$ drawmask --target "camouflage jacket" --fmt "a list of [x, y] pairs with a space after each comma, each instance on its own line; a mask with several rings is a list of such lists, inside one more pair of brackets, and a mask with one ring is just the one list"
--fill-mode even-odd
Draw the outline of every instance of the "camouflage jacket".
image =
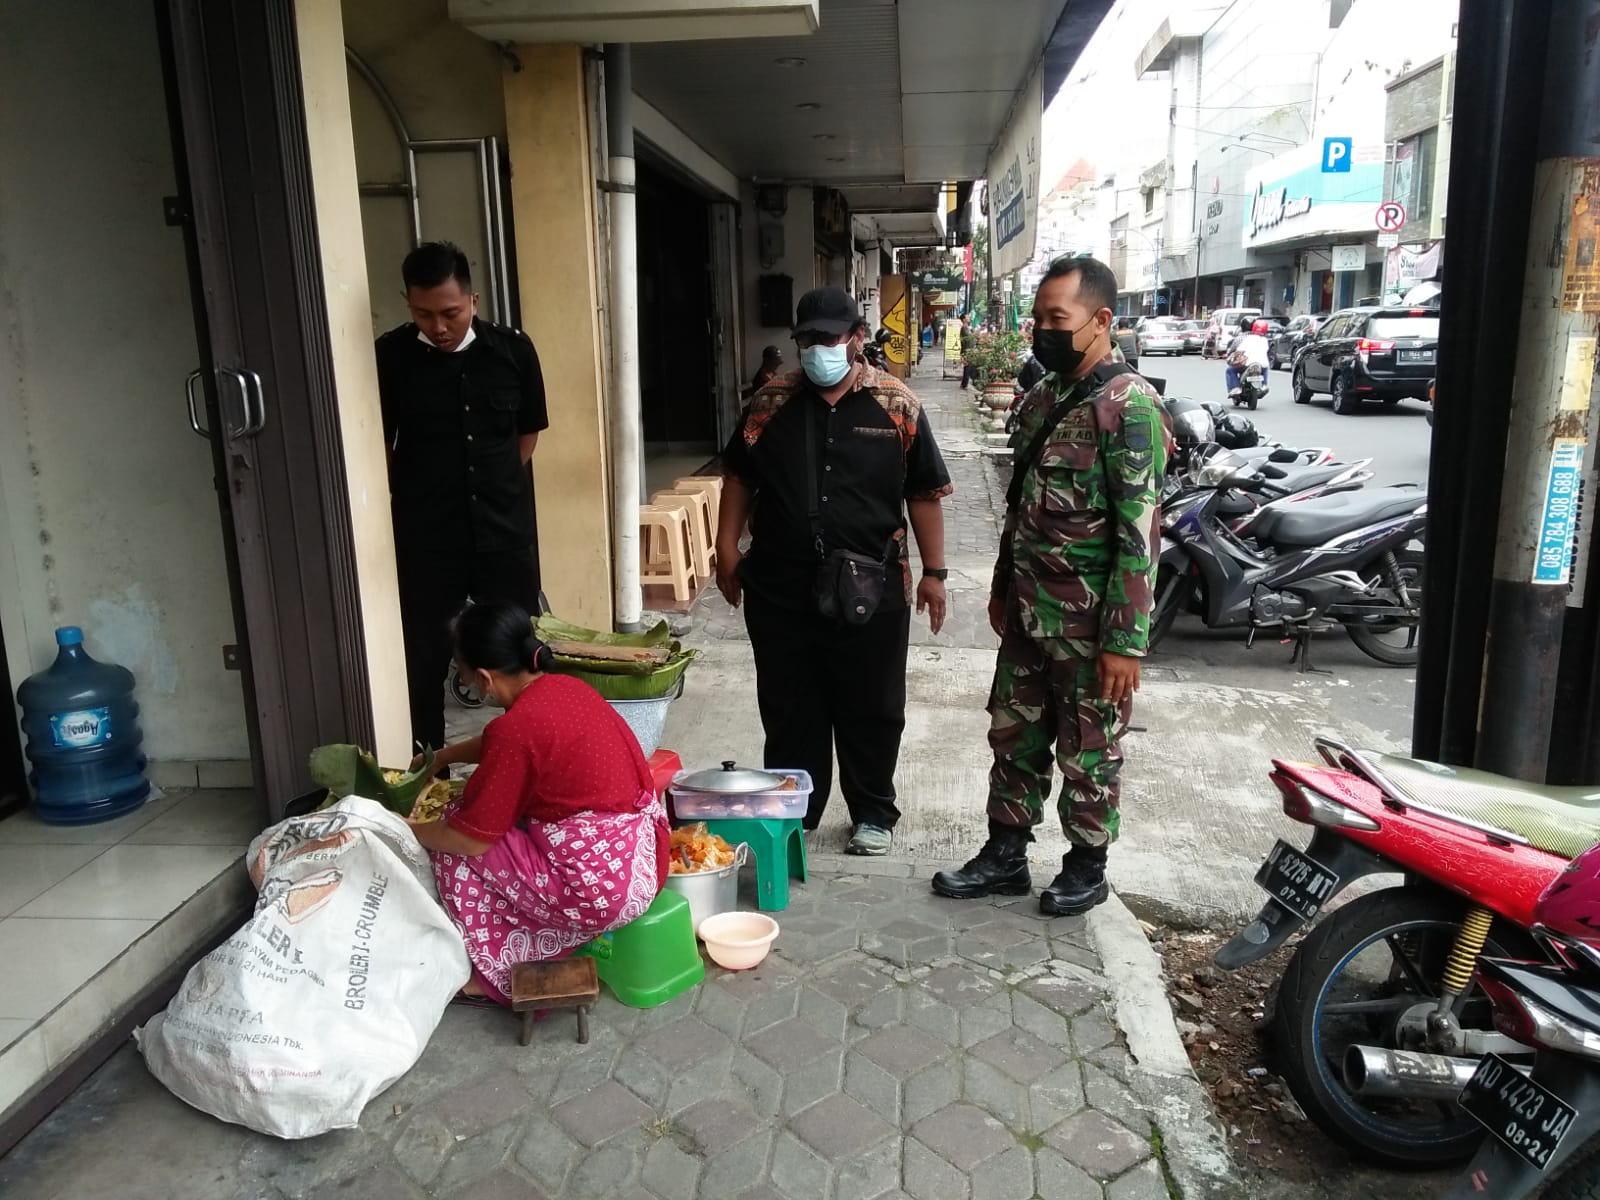
[[[1158, 497], [1172, 443], [1167, 419], [1154, 388], [1136, 374], [1119, 375], [1093, 396], [1090, 378], [1072, 383], [1052, 373], [1025, 397], [1013, 443], [1022, 456], [1060, 400], [1073, 400], [1035, 463], [1016, 462], [1014, 469], [1025, 472], [1020, 508], [1008, 514], [992, 587], [995, 597], [1015, 593], [1021, 625], [1032, 635], [1097, 641], [1102, 649], [1134, 657], [1146, 654], [1159, 546]], [[1104, 361], [1121, 361], [1114, 352]]]

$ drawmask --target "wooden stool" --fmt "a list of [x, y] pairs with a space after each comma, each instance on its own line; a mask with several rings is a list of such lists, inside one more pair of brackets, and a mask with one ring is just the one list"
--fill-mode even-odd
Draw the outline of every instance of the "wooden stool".
[[686, 499], [692, 503], [690, 521], [696, 536], [696, 550], [703, 551], [702, 564], [705, 568], [703, 572], [696, 566], [696, 573], [708, 578], [713, 572], [712, 564], [715, 558], [714, 523], [715, 512], [708, 492], [697, 489], [679, 489], [675, 488], [657, 494], [651, 499], [652, 504], [667, 506]]
[[588, 957], [575, 957], [562, 960], [518, 963], [513, 966], [511, 978], [512, 1009], [522, 1015], [521, 1046], [530, 1044], [537, 1011], [555, 1008], [576, 1008], [578, 1027], [577, 1043], [587, 1044], [589, 1040], [588, 1013], [600, 994], [595, 959]]
[[[693, 556], [689, 518], [689, 505], [670, 507], [645, 505], [640, 507], [641, 545], [640, 585], [671, 584], [675, 601], [686, 602], [690, 599], [693, 582], [692, 566]], [[658, 565], [649, 551], [650, 534], [653, 530], [661, 533], [666, 550], [663, 561]]]
[[675, 480], [672, 491], [680, 493], [700, 492], [706, 495], [710, 514], [710, 534], [711, 542], [714, 548], [719, 525], [720, 499], [724, 480], [719, 476], [689, 476]]
[[[670, 492], [659, 492], [651, 497], [650, 506], [658, 508], [682, 510], [686, 515], [690, 556], [690, 569], [697, 579], [706, 579], [711, 575], [710, 560], [711, 552], [706, 525], [704, 498], [701, 494], [687, 495]], [[660, 563], [656, 553], [652, 550], [651, 561]]]

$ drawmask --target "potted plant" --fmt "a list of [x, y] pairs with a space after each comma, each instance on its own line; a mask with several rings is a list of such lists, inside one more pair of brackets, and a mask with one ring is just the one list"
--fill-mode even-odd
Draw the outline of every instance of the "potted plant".
[[1023, 336], [1015, 331], [975, 334], [964, 348], [964, 359], [971, 368], [984, 402], [992, 410], [1000, 414], [1010, 409], [1013, 399], [1013, 383], [1021, 367], [1025, 343]]

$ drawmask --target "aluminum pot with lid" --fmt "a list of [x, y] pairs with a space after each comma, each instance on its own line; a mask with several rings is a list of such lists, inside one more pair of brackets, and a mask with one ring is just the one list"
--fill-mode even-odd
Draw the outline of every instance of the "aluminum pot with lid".
[[786, 777], [762, 770], [738, 767], [734, 760], [724, 760], [719, 768], [699, 771], [678, 780], [676, 786], [706, 793], [729, 795], [742, 795], [772, 792], [783, 788], [787, 782]]
[[747, 844], [739, 843], [735, 848], [735, 861], [728, 866], [706, 871], [669, 874], [664, 887], [683, 896], [689, 905], [692, 926], [697, 930], [707, 917], [738, 910], [738, 872], [747, 860], [749, 849]]

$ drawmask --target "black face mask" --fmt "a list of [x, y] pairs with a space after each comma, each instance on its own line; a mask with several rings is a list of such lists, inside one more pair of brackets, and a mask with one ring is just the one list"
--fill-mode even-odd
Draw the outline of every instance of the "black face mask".
[[1033, 333], [1033, 353], [1036, 360], [1050, 372], [1070, 376], [1076, 372], [1086, 357], [1086, 351], [1075, 344], [1075, 336], [1094, 322], [1092, 317], [1074, 330], [1047, 329], [1036, 327]]

